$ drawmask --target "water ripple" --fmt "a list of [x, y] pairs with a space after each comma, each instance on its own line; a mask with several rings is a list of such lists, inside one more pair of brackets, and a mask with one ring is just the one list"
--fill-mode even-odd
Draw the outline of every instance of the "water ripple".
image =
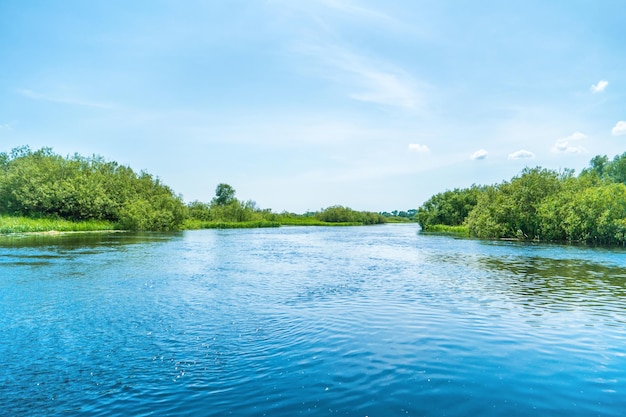
[[0, 410], [11, 416], [44, 415], [110, 416], [139, 415], [214, 416], [229, 415], [467, 416], [586, 415], [621, 416], [626, 408], [626, 263], [623, 250], [463, 240], [419, 235], [410, 224], [362, 228], [285, 228], [266, 230], [193, 231], [182, 234], [98, 235], [91, 238], [0, 242], [0, 336], [5, 343], [0, 344]]

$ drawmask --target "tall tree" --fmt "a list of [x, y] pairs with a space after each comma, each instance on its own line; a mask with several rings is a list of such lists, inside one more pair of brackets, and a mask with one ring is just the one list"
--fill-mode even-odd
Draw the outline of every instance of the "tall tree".
[[236, 192], [233, 187], [225, 183], [221, 183], [217, 185], [215, 193], [216, 194], [212, 201], [212, 203], [218, 206], [225, 206], [230, 204], [236, 201], [235, 196]]

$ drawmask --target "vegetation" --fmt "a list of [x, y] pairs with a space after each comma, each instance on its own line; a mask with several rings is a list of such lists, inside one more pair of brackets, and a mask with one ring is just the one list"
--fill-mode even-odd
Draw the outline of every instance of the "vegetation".
[[37, 219], [24, 217], [6, 216], [0, 216], [0, 234], [13, 233], [46, 232], [50, 231], [67, 232], [78, 232], [91, 231], [112, 230], [116, 228], [115, 224], [107, 221], [98, 220], [76, 221], [71, 221], [62, 219], [44, 218]]
[[441, 225], [466, 227], [470, 236], [482, 238], [513, 238], [525, 240], [560, 241], [626, 245], [626, 153], [616, 156], [611, 160], [606, 156], [597, 156], [592, 159], [589, 166], [576, 177], [572, 170], [557, 171], [540, 168], [527, 168], [511, 180], [496, 185], [456, 189], [435, 195], [419, 208], [416, 217], [423, 231], [434, 231]]
[[194, 201], [188, 205], [188, 219], [185, 223], [186, 228], [228, 228], [251, 227], [275, 227], [281, 225], [364, 225], [385, 223], [385, 218], [381, 215], [374, 213], [357, 211], [341, 206], [334, 206], [326, 208], [319, 212], [311, 212], [301, 215], [285, 212], [278, 214], [268, 209], [259, 209], [254, 201], [249, 200], [245, 202], [235, 199], [236, 192], [230, 185], [222, 183], [216, 187], [216, 196], [208, 203]]
[[463, 225], [444, 225], [440, 224], [438, 225], [432, 225], [427, 229], [427, 233], [446, 234], [465, 237], [469, 237], [469, 230], [467, 226]]
[[456, 189], [437, 194], [432, 197], [421, 206], [416, 212], [415, 217], [422, 228], [426, 230], [436, 225], [458, 226], [463, 224], [468, 215], [477, 204], [478, 197], [484, 187], [471, 186], [473, 187], [466, 189]]
[[34, 151], [27, 147], [19, 147], [8, 153], [0, 153], [0, 215], [56, 220], [63, 219], [80, 223], [87, 221], [105, 221], [108, 229], [111, 223], [117, 228], [133, 230], [172, 230], [180, 228], [186, 215], [186, 208], [181, 199], [159, 180], [146, 172], [136, 173], [128, 167], [95, 156], [88, 158], [77, 155], [65, 158], [53, 153], [49, 147]]
[[100, 156], [84, 157], [77, 154], [65, 158], [46, 148], [34, 151], [26, 146], [13, 149], [7, 153], [0, 153], [0, 233], [58, 231], [81, 231], [111, 229], [164, 231], [186, 229], [209, 228], [276, 227], [282, 225], [361, 225], [380, 224], [389, 221], [407, 221], [415, 214], [415, 210], [407, 212], [394, 211], [392, 215], [353, 210], [339, 205], [301, 215], [286, 212], [274, 214], [270, 209], [259, 209], [254, 201], [237, 200], [235, 188], [223, 182], [217, 185], [214, 197], [208, 203], [197, 201], [187, 204], [159, 179], [144, 171], [137, 173], [127, 166], [105, 160]]
[[411, 222], [415, 222], [416, 218], [417, 210], [415, 209], [409, 209], [411, 210], [403, 211], [394, 210], [391, 212], [384, 212], [378, 213], [385, 218], [386, 222], [399, 223]]

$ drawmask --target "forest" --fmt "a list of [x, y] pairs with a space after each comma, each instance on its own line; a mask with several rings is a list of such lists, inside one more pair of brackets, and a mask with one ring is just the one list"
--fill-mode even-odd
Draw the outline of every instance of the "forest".
[[186, 205], [181, 197], [158, 178], [144, 171], [136, 172], [130, 167], [106, 160], [100, 156], [85, 157], [77, 154], [65, 157], [58, 155], [49, 147], [33, 151], [27, 145], [0, 154], [0, 232], [55, 230], [96, 230], [109, 229], [163, 231], [197, 228], [253, 227], [271, 227], [285, 224], [302, 225], [346, 225], [377, 224], [387, 222], [387, 217], [376, 213], [356, 211], [342, 206], [333, 206], [322, 210], [301, 215], [290, 213], [274, 213], [269, 209], [259, 209], [255, 202], [238, 200], [234, 188], [224, 183], [218, 184], [214, 198], [209, 202], [194, 201]]
[[582, 170], [577, 177], [571, 169], [556, 171], [539, 167], [527, 168], [509, 181], [487, 186], [474, 185], [468, 188], [450, 190], [434, 195], [417, 209], [416, 218], [423, 231], [455, 230], [465, 231], [469, 236], [478, 238], [573, 242], [616, 245], [626, 245], [626, 152], [611, 159], [605, 155], [592, 158], [588, 167]]

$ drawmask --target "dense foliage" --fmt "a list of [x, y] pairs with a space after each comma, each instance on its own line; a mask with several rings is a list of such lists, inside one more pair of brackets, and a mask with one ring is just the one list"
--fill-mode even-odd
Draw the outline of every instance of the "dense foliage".
[[[204, 227], [236, 227], [236, 223], [245, 223], [251, 227], [285, 225], [305, 225], [348, 224], [363, 225], [380, 224], [386, 221], [385, 217], [376, 213], [361, 211], [357, 211], [341, 206], [332, 206], [317, 212], [309, 212], [301, 215], [287, 212], [279, 213], [274, 213], [269, 209], [259, 209], [255, 202], [250, 200], [244, 202], [235, 198], [235, 190], [227, 184], [222, 183], [217, 186], [216, 195], [209, 204], [198, 201], [191, 202], [188, 206], [189, 219], [187, 223], [191, 228]], [[226, 194], [229, 198], [223, 198]]]
[[385, 217], [377, 213], [363, 211], [363, 212], [356, 211], [349, 208], [338, 205], [329, 207], [315, 214], [315, 216], [319, 221], [334, 223], [360, 223], [365, 225], [386, 223]]
[[216, 194], [210, 203], [204, 203], [199, 201], [195, 201], [188, 204], [188, 213], [190, 221], [200, 227], [204, 224], [207, 226], [211, 223], [217, 222], [222, 224], [227, 223], [258, 222], [269, 220], [267, 215], [272, 211], [258, 209], [255, 202], [250, 200], [244, 202], [235, 198], [236, 192], [232, 186], [224, 183], [219, 183], [216, 188]]
[[597, 156], [592, 159], [589, 166], [576, 177], [572, 170], [557, 171], [540, 168], [527, 168], [511, 180], [496, 185], [448, 191], [433, 196], [418, 209], [417, 218], [423, 230], [433, 230], [435, 225], [466, 226], [471, 236], [483, 238], [511, 238], [554, 241], [585, 242], [603, 244], [626, 244], [626, 152], [611, 159], [605, 156]]
[[121, 228], [133, 230], [173, 230], [181, 227], [187, 210], [180, 197], [174, 195], [171, 189], [146, 172], [136, 173], [128, 167], [96, 157], [86, 158], [78, 155], [63, 157], [52, 152], [49, 147], [34, 151], [27, 147], [19, 147], [8, 153], [0, 153], [0, 214], [31, 217], [54, 217], [76, 221], [91, 220], [102, 220], [116, 223]]
[[455, 226], [462, 225], [469, 213], [477, 205], [478, 196], [483, 189], [473, 185], [471, 188], [449, 190], [435, 195], [425, 202], [417, 211], [415, 216], [420, 226], [424, 229], [437, 225], [444, 225]]
[[237, 200], [235, 189], [228, 184], [220, 183], [216, 188], [215, 197], [208, 203], [195, 201], [185, 205], [180, 197], [158, 179], [145, 172], [136, 173], [129, 167], [105, 160], [100, 156], [85, 157], [78, 155], [63, 157], [46, 148], [34, 151], [27, 147], [19, 147], [8, 153], [0, 153], [0, 217], [2, 223], [0, 232], [20, 231], [67, 230], [91, 230], [101, 228], [116, 228], [128, 230], [147, 230], [164, 231], [185, 228], [226, 227], [269, 227], [284, 224], [296, 225], [355, 224], [377, 224], [386, 222], [386, 217], [376, 213], [356, 211], [346, 207], [334, 206], [322, 210], [301, 215], [290, 213], [274, 213], [268, 209], [259, 209], [254, 201]]

